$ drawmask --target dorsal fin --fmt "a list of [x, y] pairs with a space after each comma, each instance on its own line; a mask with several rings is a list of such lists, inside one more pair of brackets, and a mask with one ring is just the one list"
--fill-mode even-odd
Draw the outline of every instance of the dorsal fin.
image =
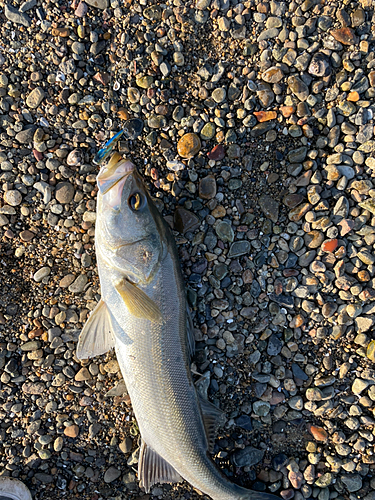
[[198, 394], [198, 398], [200, 403], [208, 444], [208, 449], [212, 454], [214, 446], [217, 432], [218, 428], [225, 424], [226, 419], [224, 411], [223, 412], [210, 402]]
[[179, 482], [183, 480], [173, 467], [143, 441], [142, 442], [138, 466], [138, 474], [140, 483], [140, 487], [144, 487], [147, 494], [149, 491], [151, 486], [157, 483], [172, 483]]
[[87, 320], [80, 334], [78, 342], [76, 355], [78, 359], [86, 359], [106, 353], [108, 351], [115, 346], [115, 341], [109, 313], [105, 302], [101, 299]]

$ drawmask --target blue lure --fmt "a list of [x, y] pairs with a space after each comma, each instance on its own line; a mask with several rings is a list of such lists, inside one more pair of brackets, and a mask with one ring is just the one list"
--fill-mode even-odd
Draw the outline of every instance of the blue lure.
[[116, 134], [110, 139], [108, 141], [97, 153], [93, 161], [95, 163], [94, 164], [98, 165], [104, 161], [111, 153], [113, 149], [113, 148], [120, 139], [122, 135], [124, 132], [124, 130], [122, 130]]

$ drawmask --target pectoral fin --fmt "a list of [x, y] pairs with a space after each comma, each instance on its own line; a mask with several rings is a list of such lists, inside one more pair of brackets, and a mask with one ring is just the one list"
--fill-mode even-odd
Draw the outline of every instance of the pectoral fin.
[[115, 287], [123, 300], [130, 313], [136, 317], [149, 320], [158, 323], [162, 323], [162, 316], [158, 305], [151, 299], [137, 286], [125, 279]]
[[140, 486], [145, 488], [146, 493], [148, 493], [151, 486], [157, 483], [173, 483], [182, 481], [181, 477], [175, 469], [151, 448], [143, 441], [140, 452], [138, 467], [138, 473], [140, 484]]
[[198, 398], [200, 403], [203, 419], [207, 437], [208, 443], [208, 449], [212, 454], [216, 437], [217, 429], [224, 424], [226, 420], [225, 413], [223, 412], [214, 405], [207, 400], [198, 395]]
[[104, 301], [100, 300], [94, 310], [90, 315], [80, 334], [78, 342], [76, 355], [78, 359], [86, 359], [106, 353], [108, 351], [115, 346], [115, 340], [112, 332], [112, 328], [109, 311]]

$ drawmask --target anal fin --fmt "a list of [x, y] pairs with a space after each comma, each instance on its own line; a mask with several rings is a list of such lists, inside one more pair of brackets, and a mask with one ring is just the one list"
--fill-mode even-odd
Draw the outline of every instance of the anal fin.
[[177, 473], [173, 467], [143, 441], [141, 447], [138, 468], [138, 473], [140, 484], [140, 486], [145, 488], [146, 493], [148, 493], [151, 486], [157, 483], [173, 483], [183, 481], [182, 477]]
[[76, 355], [78, 359], [86, 359], [106, 353], [108, 351], [115, 346], [115, 340], [112, 331], [113, 331], [110, 318], [110, 314], [104, 301], [101, 299], [87, 320], [80, 334], [77, 347]]
[[208, 444], [208, 450], [212, 454], [214, 446], [217, 432], [218, 428], [225, 424], [226, 418], [225, 413], [219, 409], [214, 405], [210, 402], [198, 394], [198, 398], [200, 403]]

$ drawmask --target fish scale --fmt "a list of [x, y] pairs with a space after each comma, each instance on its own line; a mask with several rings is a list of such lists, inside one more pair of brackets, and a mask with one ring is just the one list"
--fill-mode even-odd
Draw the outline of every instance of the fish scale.
[[131, 401], [143, 442], [140, 454], [139, 475], [147, 491], [155, 482], [174, 482], [184, 479], [214, 500], [276, 500], [275, 495], [250, 491], [231, 483], [215, 466], [209, 455], [209, 442], [205, 426], [221, 413], [208, 402], [199, 401], [191, 376], [188, 343], [188, 325], [186, 296], [176, 247], [169, 228], [151, 200], [138, 173], [128, 165], [114, 159], [110, 164], [110, 170], [102, 169], [98, 177], [97, 223], [95, 232], [97, 261], [102, 294], [102, 299], [81, 333], [77, 350], [77, 357], [90, 357], [115, 347], [118, 361]]

